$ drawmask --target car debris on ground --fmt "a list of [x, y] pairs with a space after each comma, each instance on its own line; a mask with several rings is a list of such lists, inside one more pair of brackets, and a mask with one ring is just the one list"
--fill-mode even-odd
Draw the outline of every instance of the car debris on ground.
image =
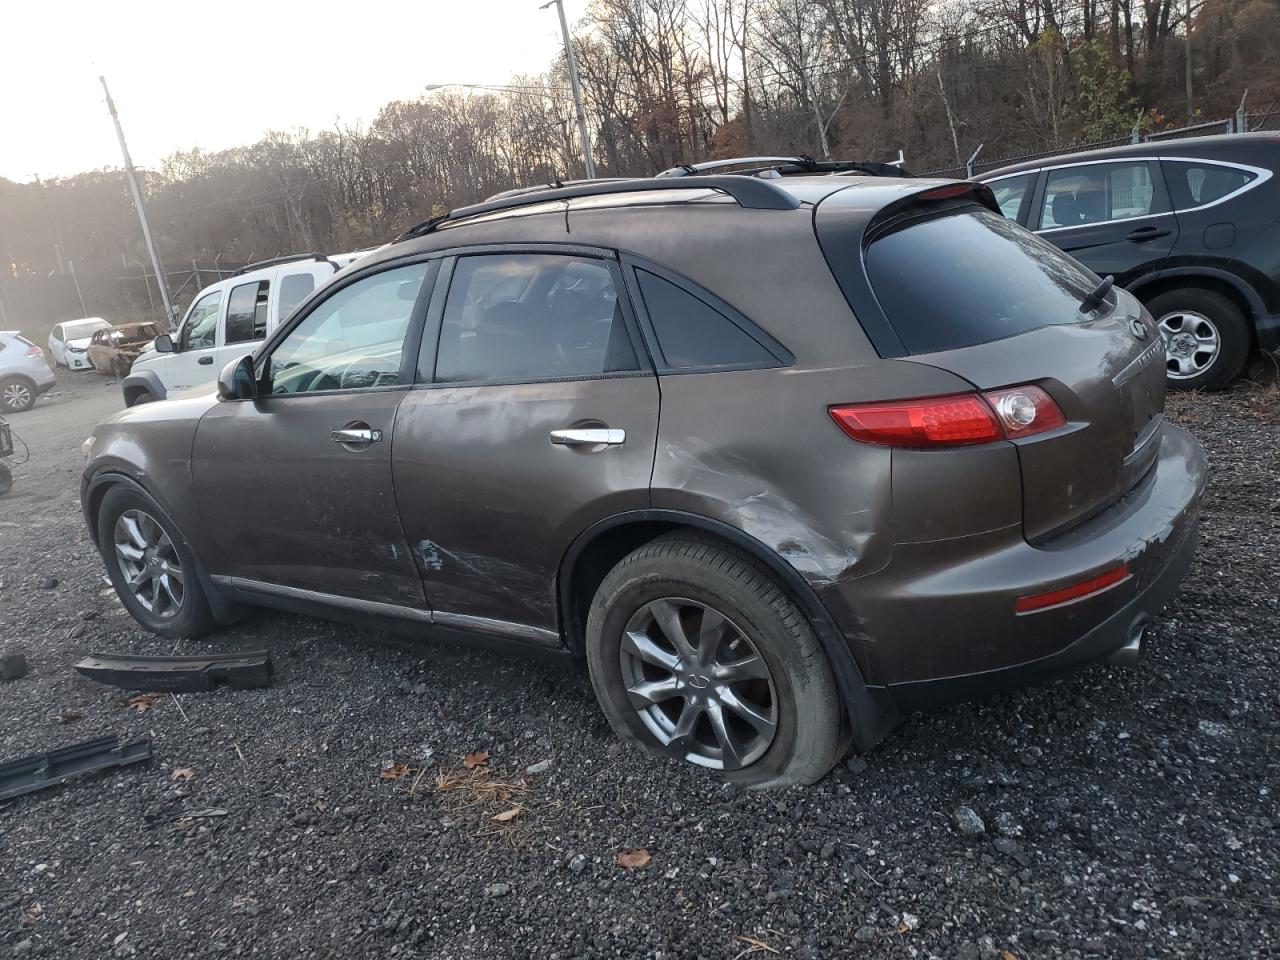
[[45, 789], [81, 775], [106, 769], [148, 761], [152, 756], [151, 740], [146, 738], [122, 744], [115, 735], [101, 738], [17, 759], [0, 765], [0, 801]]
[[131, 690], [182, 692], [205, 692], [224, 686], [236, 689], [254, 689], [268, 686], [272, 675], [272, 663], [266, 651], [248, 651], [243, 653], [176, 657], [142, 656], [96, 653], [75, 663], [75, 669], [84, 676], [99, 682]]

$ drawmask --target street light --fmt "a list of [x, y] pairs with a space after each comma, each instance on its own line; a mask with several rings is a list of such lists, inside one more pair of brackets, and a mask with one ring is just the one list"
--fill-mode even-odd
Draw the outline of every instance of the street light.
[[563, 39], [582, 147], [585, 171], [587, 179], [594, 179], [596, 175], [589, 135], [584, 112], [576, 62], [573, 52], [562, 0], [550, 0], [539, 8], [545, 9], [553, 5], [557, 8]]

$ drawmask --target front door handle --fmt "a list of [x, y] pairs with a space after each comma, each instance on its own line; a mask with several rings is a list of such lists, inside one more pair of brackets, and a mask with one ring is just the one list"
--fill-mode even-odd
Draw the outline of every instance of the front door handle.
[[613, 428], [579, 428], [553, 430], [550, 434], [551, 443], [558, 445], [573, 446], [605, 446], [620, 445], [625, 442], [625, 430]]
[[1166, 228], [1161, 228], [1150, 226], [1136, 229], [1129, 233], [1126, 239], [1131, 242], [1141, 242], [1171, 235], [1172, 231]]
[[383, 438], [382, 430], [363, 428], [365, 429], [345, 428], [331, 431], [330, 438], [333, 442], [345, 444], [363, 444], [381, 442]]
[[203, 365], [212, 365], [214, 361], [213, 355], [205, 355], [198, 358], [198, 364]]

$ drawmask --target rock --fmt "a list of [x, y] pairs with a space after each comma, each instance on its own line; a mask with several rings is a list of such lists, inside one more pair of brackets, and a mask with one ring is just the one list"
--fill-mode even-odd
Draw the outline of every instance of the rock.
[[25, 953], [31, 950], [34, 945], [32, 940], [28, 938], [18, 942], [13, 949], [14, 955]]
[[1003, 854], [1010, 856], [1015, 855], [1019, 850], [1019, 845], [1016, 840], [1005, 836], [1001, 836], [994, 839], [992, 845], [994, 849]]
[[0, 681], [6, 681], [15, 680], [27, 676], [29, 669], [24, 655], [20, 653], [11, 653], [0, 656]]
[[858, 774], [865, 772], [868, 768], [867, 762], [859, 756], [852, 756], [846, 763], [846, 767], [851, 773]]
[[1200, 732], [1209, 736], [1216, 737], [1224, 737], [1229, 735], [1229, 728], [1224, 724], [1213, 721], [1205, 720], [1200, 720], [1197, 726]]
[[59, 584], [58, 578], [51, 576], [47, 576], [42, 578], [39, 584], [39, 588], [45, 590], [51, 590], [56, 588]]
[[504, 896], [510, 893], [511, 889], [510, 884], [501, 882], [489, 885], [485, 890], [486, 895], [490, 897], [497, 897]]
[[995, 831], [1003, 837], [1015, 838], [1023, 835], [1023, 826], [1012, 814], [1006, 811], [1000, 811], [994, 818]]
[[539, 775], [547, 772], [551, 766], [551, 761], [548, 759], [533, 764], [526, 767], [526, 774], [533, 775]]
[[417, 683], [412, 689], [414, 694], [418, 696], [425, 696], [429, 691], [429, 686], [425, 683]]
[[962, 805], [955, 810], [952, 815], [953, 822], [957, 829], [962, 835], [971, 836], [983, 835], [986, 831], [986, 827], [984, 821], [974, 809], [966, 805]]
[[977, 944], [981, 960], [1002, 960], [1001, 956], [1002, 952], [996, 945], [993, 938], [987, 934], [978, 939]]
[[904, 911], [901, 915], [900, 924], [909, 931], [913, 931], [919, 928], [921, 922], [919, 917], [913, 914]]
[[567, 862], [566, 866], [569, 871], [575, 875], [580, 875], [586, 867], [586, 857], [580, 853], [572, 856]]
[[966, 942], [961, 944], [957, 950], [956, 955], [957, 960], [982, 960], [982, 955], [976, 943], [972, 942]]
[[873, 926], [865, 925], [858, 928], [854, 934], [854, 938], [857, 942], [864, 943], [870, 943], [874, 941], [878, 938], [878, 931]]
[[830, 860], [834, 854], [835, 850], [835, 845], [831, 841], [822, 846], [819, 855], [822, 860]]

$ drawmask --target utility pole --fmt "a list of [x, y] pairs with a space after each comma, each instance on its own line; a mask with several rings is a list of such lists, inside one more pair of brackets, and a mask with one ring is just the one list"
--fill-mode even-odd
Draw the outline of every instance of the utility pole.
[[1193, 84], [1191, 50], [1192, 8], [1192, 0], [1187, 0], [1186, 5], [1185, 69], [1185, 90], [1187, 102], [1187, 124], [1191, 125], [1194, 121], [1193, 90]]
[[[160, 293], [165, 313], [165, 330], [173, 325], [174, 315], [167, 288], [166, 277], [154, 244], [135, 170], [130, 156], [114, 102], [111, 96], [104, 76], [99, 77], [121, 150], [133, 199], [139, 218], [141, 227]], [[148, 295], [150, 300], [150, 292], [148, 286]]]
[[596, 175], [591, 146], [582, 99], [578, 73], [563, 6], [563, 0], [550, 0], [539, 8], [544, 9], [553, 5], [557, 8], [575, 105], [576, 115], [580, 136], [587, 179], [594, 179]]

